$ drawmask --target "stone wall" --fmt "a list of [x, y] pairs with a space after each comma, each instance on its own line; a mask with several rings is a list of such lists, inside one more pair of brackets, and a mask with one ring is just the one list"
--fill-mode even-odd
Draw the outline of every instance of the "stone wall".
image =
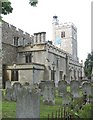
[[13, 39], [14, 41], [14, 37], [18, 37], [18, 44], [21, 45], [22, 45], [22, 41], [23, 43], [24, 41], [25, 45], [31, 43], [32, 42], [32, 38], [34, 37], [30, 36], [31, 35], [27, 33], [18, 28], [16, 28], [16, 27], [12, 25], [7, 23], [8, 22], [3, 21], [2, 24], [2, 42], [5, 43], [12, 45], [14, 45], [13, 41], [14, 43]]
[[[31, 85], [35, 84], [36, 83], [40, 83], [43, 79], [44, 81], [44, 66], [39, 64], [17, 64], [15, 70], [19, 71], [18, 72], [18, 81], [23, 84], [26, 82], [27, 82]], [[9, 67], [8, 65], [6, 69], [7, 73], [7, 74], [9, 77], [10, 82], [12, 79], [11, 80], [12, 73], [11, 75], [12, 71], [13, 70], [14, 70], [13, 66], [11, 65]], [[12, 81], [12, 83], [14, 82], [16, 81]]]
[[16, 62], [17, 58], [17, 48], [11, 45], [3, 43], [2, 46], [2, 53], [3, 59], [2, 63], [5, 64], [11, 64]]

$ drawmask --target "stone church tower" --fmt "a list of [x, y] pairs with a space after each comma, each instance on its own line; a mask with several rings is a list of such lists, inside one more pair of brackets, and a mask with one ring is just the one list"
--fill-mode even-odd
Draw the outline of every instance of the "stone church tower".
[[76, 62], [78, 60], [77, 55], [77, 29], [73, 23], [69, 23], [59, 24], [58, 17], [57, 16], [53, 16], [53, 24], [52, 22], [53, 30], [53, 36], [52, 41], [54, 45], [62, 49], [68, 53], [72, 55], [73, 58]]

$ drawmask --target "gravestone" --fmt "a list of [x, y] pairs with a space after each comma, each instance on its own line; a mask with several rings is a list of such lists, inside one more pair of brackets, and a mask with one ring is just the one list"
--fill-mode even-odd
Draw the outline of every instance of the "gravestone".
[[91, 84], [91, 97], [89, 97], [89, 102], [93, 104], [93, 86]]
[[11, 88], [11, 82], [12, 81], [8, 80], [6, 82], [6, 89], [9, 88]]
[[54, 82], [52, 81], [47, 81], [49, 80], [45, 81], [45, 84], [43, 94], [43, 102], [46, 104], [53, 105], [55, 102], [54, 97], [55, 99], [55, 93]]
[[15, 82], [12, 87], [13, 91], [12, 92], [12, 100], [15, 101], [17, 100], [17, 95], [20, 90], [22, 86], [20, 82]]
[[80, 85], [79, 81], [74, 80], [73, 79], [70, 83], [71, 94], [73, 95], [73, 98], [79, 98], [80, 96], [80, 87], [79, 89]]
[[61, 81], [59, 81], [58, 84], [58, 90], [59, 96], [63, 96], [63, 94], [67, 92], [67, 82], [63, 80]]
[[7, 88], [6, 91], [5, 99], [9, 101], [13, 100], [12, 99], [13, 88], [11, 87], [12, 88]]
[[41, 81], [39, 84], [39, 87], [41, 96], [43, 96], [44, 87], [45, 85], [45, 81]]
[[40, 91], [37, 89], [32, 89], [25, 87], [27, 88], [23, 87], [22, 87], [20, 91], [19, 90], [17, 99], [16, 110], [16, 118], [39, 118], [40, 116]]
[[65, 106], [69, 106], [71, 104], [72, 98], [72, 94], [69, 92], [65, 92], [67, 93], [63, 94], [62, 99], [62, 105]]
[[82, 85], [82, 91], [83, 95], [86, 94], [88, 96], [92, 94], [91, 87], [91, 83], [87, 82], [84, 82]]

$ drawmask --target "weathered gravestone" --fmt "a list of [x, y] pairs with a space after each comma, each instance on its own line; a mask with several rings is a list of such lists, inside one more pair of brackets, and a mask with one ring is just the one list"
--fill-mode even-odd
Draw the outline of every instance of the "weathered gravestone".
[[39, 84], [39, 87], [41, 96], [43, 96], [44, 87], [45, 85], [45, 81], [41, 81]]
[[60, 81], [58, 83], [58, 90], [59, 96], [63, 96], [63, 93], [64, 95], [67, 91], [67, 82], [64, 80]]
[[73, 95], [73, 98], [77, 98], [80, 97], [80, 87], [79, 89], [80, 85], [79, 81], [74, 80], [73, 79], [70, 83], [71, 94]]
[[69, 106], [71, 104], [72, 98], [72, 94], [69, 92], [65, 92], [67, 93], [63, 94], [62, 99], [62, 105], [65, 106]]
[[22, 86], [20, 82], [15, 82], [12, 87], [13, 91], [12, 89], [12, 100], [14, 101], [18, 100], [17, 99], [18, 92], [20, 92]]
[[12, 81], [8, 80], [6, 82], [6, 89], [9, 88], [11, 88], [11, 82]]
[[91, 95], [89, 99], [89, 102], [92, 103], [93, 103], [93, 86], [91, 84]]
[[37, 89], [32, 89], [23, 87], [23, 89], [22, 87], [18, 94], [17, 102], [16, 107], [16, 118], [39, 118], [40, 116], [40, 91]]
[[7, 88], [6, 91], [5, 99], [9, 101], [13, 100], [12, 99], [12, 95], [13, 89], [11, 86], [11, 88]]
[[91, 87], [91, 83], [88, 82], [84, 82], [82, 85], [82, 92], [84, 96], [86, 94], [88, 96], [92, 94]]
[[45, 84], [43, 94], [43, 102], [46, 104], [53, 105], [55, 102], [54, 97], [55, 99], [55, 93], [54, 82], [52, 81], [47, 81], [49, 80], [45, 81]]

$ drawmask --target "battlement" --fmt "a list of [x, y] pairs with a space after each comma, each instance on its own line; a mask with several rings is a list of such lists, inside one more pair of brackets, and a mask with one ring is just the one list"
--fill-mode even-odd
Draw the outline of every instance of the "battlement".
[[73, 27], [77, 32], [77, 27], [71, 22], [67, 22], [59, 24], [56, 26], [58, 29], [63, 27], [64, 28]]
[[2, 21], [2, 28], [4, 28], [16, 33], [19, 33], [19, 35], [22, 35], [28, 38], [29, 36], [29, 38], [32, 37], [30, 34], [24, 31], [19, 28], [15, 27], [15, 26], [8, 23], [4, 21]]

